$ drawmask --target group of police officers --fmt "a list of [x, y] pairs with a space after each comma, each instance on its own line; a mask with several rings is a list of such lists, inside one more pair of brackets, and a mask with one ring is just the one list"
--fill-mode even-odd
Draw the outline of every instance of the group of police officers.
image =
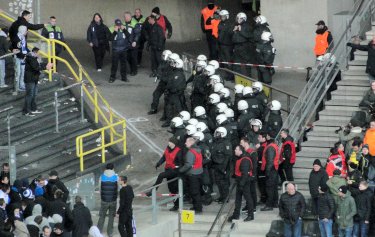
[[[283, 146], [279, 148], [274, 139], [282, 128], [281, 103], [276, 100], [269, 102], [261, 82], [254, 82], [251, 87], [238, 84], [234, 87], [234, 101], [231, 97], [231, 90], [224, 86], [226, 77], [220, 70], [219, 62], [215, 60], [208, 61], [205, 55], [198, 55], [192, 75], [186, 80], [183, 68], [184, 63], [179, 55], [168, 50], [164, 50], [162, 54], [162, 61], [157, 71], [158, 84], [153, 94], [153, 100], [149, 114], [157, 113], [160, 96], [164, 94], [165, 103], [163, 115], [160, 120], [165, 121], [162, 127], [170, 127], [173, 134], [160, 160], [156, 163], [155, 169], [165, 163], [164, 172], [160, 173], [155, 185], [161, 183], [164, 178], [169, 180], [179, 176], [183, 178], [187, 193], [186, 198], [191, 199], [193, 205], [192, 209], [198, 213], [202, 211], [202, 205], [209, 205], [212, 201], [213, 186], [216, 184], [219, 196], [215, 201], [222, 203], [228, 200], [231, 177], [236, 179], [236, 205], [234, 213], [228, 220], [239, 219], [243, 195], [246, 200], [246, 205], [243, 209], [248, 215], [245, 221], [253, 220], [257, 199], [256, 183], [258, 182], [261, 197], [260, 201], [265, 204], [263, 211], [271, 210], [277, 205], [278, 199], [277, 187], [280, 175], [282, 180], [293, 181], [292, 169], [295, 159], [295, 145], [286, 128], [281, 131]], [[186, 88], [191, 82], [192, 86], [190, 98], [190, 106], [187, 107]], [[178, 193], [177, 182], [167, 184], [171, 193]], [[178, 210], [178, 200], [174, 206], [171, 210]]]

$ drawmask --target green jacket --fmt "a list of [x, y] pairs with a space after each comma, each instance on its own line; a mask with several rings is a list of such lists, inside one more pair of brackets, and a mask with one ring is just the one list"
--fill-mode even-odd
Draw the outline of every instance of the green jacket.
[[339, 191], [338, 192], [339, 187], [346, 185], [347, 185], [346, 180], [338, 175], [335, 175], [327, 181], [327, 185], [329, 188], [330, 192], [332, 195], [335, 201], [336, 206], [337, 205], [339, 197], [338, 195]]
[[340, 228], [354, 227], [353, 226], [353, 219], [354, 215], [356, 215], [357, 211], [355, 201], [350, 192], [348, 191], [343, 198], [339, 197], [337, 205], [336, 203], [336, 222]]

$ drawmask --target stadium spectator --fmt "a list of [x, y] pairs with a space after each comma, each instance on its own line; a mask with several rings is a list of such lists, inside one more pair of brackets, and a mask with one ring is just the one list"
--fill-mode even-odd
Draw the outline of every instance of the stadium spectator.
[[323, 185], [318, 188], [319, 193], [318, 200], [318, 206], [317, 210], [318, 210], [317, 214], [319, 219], [319, 227], [321, 235], [321, 237], [332, 237], [332, 228], [335, 209], [335, 204], [334, 200], [331, 195], [328, 191], [328, 186], [325, 184], [321, 184]]
[[336, 222], [338, 226], [339, 237], [350, 237], [352, 236], [353, 228], [353, 217], [356, 215], [357, 211], [355, 202], [351, 194], [346, 185], [345, 185], [338, 187], [337, 192], [338, 198], [335, 200], [337, 200], [336, 205], [336, 212], [335, 214], [336, 218]]
[[73, 226], [72, 237], [87, 237], [89, 233], [89, 229], [93, 224], [92, 217], [91, 219], [91, 214], [88, 208], [84, 206], [84, 205], [80, 196], [76, 196], [75, 199], [75, 203], [74, 208], [72, 212], [73, 222]]
[[370, 127], [367, 130], [365, 134], [365, 136], [363, 142], [364, 144], [368, 144], [369, 148], [369, 152], [371, 156], [375, 156], [375, 121], [371, 121], [370, 123]]
[[368, 183], [365, 181], [361, 181], [359, 185], [359, 187], [360, 193], [355, 197], [355, 201], [357, 209], [357, 213], [354, 217], [353, 237], [354, 236], [358, 236], [365, 237], [367, 236], [370, 222], [370, 217], [372, 209], [373, 192], [368, 188]]
[[12, 43], [16, 40], [17, 34], [19, 31], [19, 27], [21, 26], [25, 26], [26, 28], [26, 30], [39, 30], [46, 26], [46, 24], [31, 24], [30, 22], [32, 18], [32, 13], [29, 11], [25, 10], [20, 14], [22, 15], [18, 17], [16, 21], [13, 22], [9, 29], [9, 33], [10, 39]]
[[347, 135], [345, 130], [346, 130], [345, 126], [341, 126], [339, 132], [338, 130], [339, 140], [342, 144], [345, 144], [345, 148], [344, 149], [345, 155], [348, 155], [349, 152], [352, 147], [352, 144], [355, 139], [357, 140], [361, 140], [363, 139], [363, 135], [362, 128], [360, 127], [352, 127], [351, 126], [350, 131]]
[[52, 201], [55, 199], [55, 191], [59, 189], [63, 194], [63, 196], [62, 200], [65, 202], [67, 202], [69, 195], [69, 191], [66, 187], [64, 183], [60, 180], [58, 176], [58, 172], [56, 170], [52, 170], [48, 175], [49, 175], [49, 178], [48, 183], [45, 188], [46, 188], [46, 196], [47, 200]]
[[318, 214], [318, 208], [319, 202], [318, 204], [319, 192], [319, 187], [321, 187], [325, 186], [328, 179], [328, 176], [326, 172], [322, 167], [321, 161], [319, 159], [315, 159], [313, 163], [313, 168], [310, 174], [309, 179], [309, 189], [312, 200], [312, 212], [314, 215]]
[[[0, 29], [0, 57], [1, 57], [8, 53], [9, 49], [9, 45], [10, 47], [7, 37], [8, 39], [8, 29], [6, 28], [2, 28], [4, 29]], [[4, 88], [8, 87], [5, 83], [5, 65], [6, 61], [5, 58], [1, 58], [3, 59], [0, 59], [0, 88]]]
[[336, 204], [338, 203], [339, 196], [339, 192], [338, 189], [343, 186], [346, 186], [346, 180], [342, 177], [341, 176], [341, 171], [337, 169], [333, 171], [333, 177], [332, 177], [327, 181], [327, 185], [329, 188], [331, 194], [332, 194]]
[[9, 181], [10, 179], [10, 168], [8, 163], [4, 163], [3, 162], [2, 167], [1, 173], [0, 176], [1, 181], [5, 175], [8, 179]]
[[349, 43], [347, 43], [347, 46], [349, 46], [353, 48], [353, 49], [357, 49], [363, 51], [368, 51], [368, 56], [367, 60], [366, 73], [368, 73], [370, 81], [373, 80], [371, 81], [375, 80], [375, 35], [372, 40], [367, 44], [369, 45], [364, 45]]

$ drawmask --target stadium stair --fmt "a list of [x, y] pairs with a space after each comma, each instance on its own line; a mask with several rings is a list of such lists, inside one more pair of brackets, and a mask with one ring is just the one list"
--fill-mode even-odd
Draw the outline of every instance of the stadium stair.
[[[329, 155], [329, 150], [339, 139], [338, 134], [334, 133], [339, 127], [348, 124], [354, 112], [361, 110], [358, 106], [363, 97], [364, 93], [369, 89], [369, 76], [365, 73], [366, 69], [367, 53], [368, 52], [356, 50], [354, 60], [349, 62], [348, 70], [341, 72], [341, 80], [337, 82], [337, 90], [331, 92], [332, 98], [324, 103], [325, 105], [323, 110], [319, 112], [319, 120], [314, 122], [312, 131], [307, 133], [307, 140], [301, 144], [301, 151], [297, 153], [297, 160], [294, 168], [294, 172], [296, 180], [308, 180], [310, 172], [312, 168], [312, 164], [315, 159], [320, 159], [323, 165], [324, 165]], [[367, 40], [365, 40], [360, 44], [368, 44], [369, 40], [375, 32], [375, 22], [372, 23], [372, 31], [366, 32]], [[302, 185], [301, 190], [308, 190], [307, 185]]]

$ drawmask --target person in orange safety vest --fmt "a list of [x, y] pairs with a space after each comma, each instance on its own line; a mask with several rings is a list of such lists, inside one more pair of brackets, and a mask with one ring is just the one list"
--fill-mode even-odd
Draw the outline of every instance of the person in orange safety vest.
[[314, 52], [316, 57], [322, 56], [328, 52], [329, 50], [333, 48], [333, 39], [332, 35], [330, 31], [328, 31], [328, 28], [323, 20], [321, 20], [316, 24], [317, 26], [316, 35], [315, 39], [315, 43]]
[[[206, 34], [206, 38], [209, 50], [209, 59], [212, 60], [217, 60], [218, 56], [217, 42], [218, 34], [218, 25], [220, 21], [220, 18], [218, 14], [219, 7], [211, 0], [209, 0], [207, 6], [201, 10], [201, 27], [202, 31]], [[217, 16], [214, 18], [215, 12]]]

